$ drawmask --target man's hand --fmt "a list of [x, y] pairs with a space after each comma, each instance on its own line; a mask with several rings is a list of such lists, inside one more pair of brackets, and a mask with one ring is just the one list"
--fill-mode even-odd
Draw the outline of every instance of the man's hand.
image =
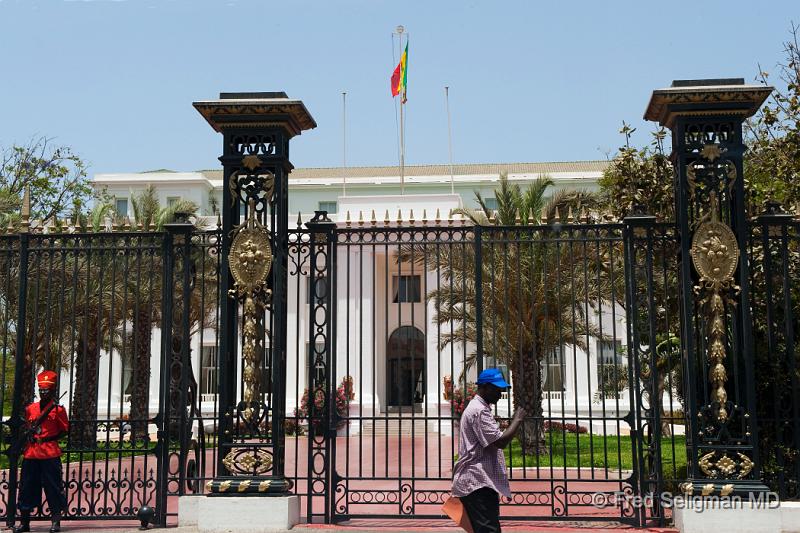
[[516, 411], [509, 425], [498, 440], [493, 444], [497, 447], [501, 449], [506, 447], [511, 441], [523, 422], [526, 415], [526, 412], [524, 408], [520, 407]]

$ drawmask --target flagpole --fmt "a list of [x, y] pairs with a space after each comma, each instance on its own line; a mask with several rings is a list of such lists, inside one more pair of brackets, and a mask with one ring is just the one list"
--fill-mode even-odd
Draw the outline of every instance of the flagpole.
[[342, 193], [343, 197], [346, 197], [346, 170], [347, 166], [346, 155], [346, 92], [342, 92], [343, 102], [343, 120], [342, 124], [343, 134], [342, 142], [343, 158], [343, 167], [345, 170], [343, 173], [343, 189]]
[[[404, 195], [404, 159], [405, 155], [404, 124], [404, 111], [405, 89], [405, 85], [403, 88], [403, 94], [400, 95], [400, 156], [399, 160], [400, 172], [400, 183], [401, 195]], [[399, 49], [400, 57], [402, 58], [403, 49], [402, 42], [402, 38], [404, 31], [404, 27], [400, 24], [396, 29], [398, 36]]]
[[404, 156], [405, 152], [404, 131], [404, 103], [401, 98], [400, 107], [400, 151], [400, 175], [401, 195], [404, 195]]
[[451, 194], [454, 194], [454, 179], [453, 166], [452, 145], [451, 118], [449, 104], [449, 87], [445, 85], [446, 107], [448, 127], [448, 137], [449, 159], [450, 174], [451, 188]]

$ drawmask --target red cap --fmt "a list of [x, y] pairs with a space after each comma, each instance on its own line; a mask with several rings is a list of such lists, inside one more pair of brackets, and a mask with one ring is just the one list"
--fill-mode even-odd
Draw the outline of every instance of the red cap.
[[56, 385], [57, 374], [54, 371], [46, 370], [37, 375], [38, 388], [47, 389], [54, 388]]

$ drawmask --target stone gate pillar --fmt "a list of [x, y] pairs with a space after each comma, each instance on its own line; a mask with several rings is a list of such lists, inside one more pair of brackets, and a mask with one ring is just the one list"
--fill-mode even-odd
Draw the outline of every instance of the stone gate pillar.
[[[218, 100], [194, 102], [194, 106], [215, 130], [223, 135], [223, 155], [219, 158], [223, 166], [222, 232], [221, 291], [219, 365], [219, 411], [216, 449], [217, 477], [204, 487], [210, 496], [255, 496], [286, 495], [291, 487], [284, 473], [284, 438], [287, 331], [288, 176], [292, 168], [289, 158], [289, 144], [292, 137], [317, 125], [301, 101], [289, 99], [284, 92], [268, 93], [222, 93]], [[268, 527], [256, 517], [255, 501], [239, 517], [232, 507], [218, 515], [234, 531], [236, 520], [264, 529]], [[201, 505], [199, 526], [203, 530], [203, 509]]]
[[760, 477], [754, 402], [753, 364], [747, 244], [749, 233], [745, 212], [743, 169], [743, 121], [755, 113], [771, 92], [769, 87], [745, 85], [743, 79], [674, 81], [671, 87], [654, 91], [644, 117], [671, 129], [677, 225], [680, 237], [681, 339], [686, 387], [688, 480], [681, 488], [688, 495], [721, 496], [767, 491]]

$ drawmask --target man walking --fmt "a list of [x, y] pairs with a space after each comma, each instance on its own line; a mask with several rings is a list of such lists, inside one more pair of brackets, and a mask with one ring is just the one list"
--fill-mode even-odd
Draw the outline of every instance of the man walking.
[[499, 369], [491, 368], [483, 371], [479, 376], [477, 393], [465, 409], [460, 419], [459, 458], [454, 468], [452, 495], [460, 499], [467, 513], [475, 533], [500, 533], [499, 510], [499, 494], [510, 499], [511, 493], [507, 476], [503, 450], [511, 441], [517, 432], [525, 416], [524, 408], [518, 409], [507, 429], [503, 433], [492, 414], [491, 406], [499, 401], [502, 393], [510, 388]]
[[[25, 410], [25, 419], [29, 429], [33, 429], [31, 438], [24, 448], [20, 486], [17, 505], [21, 515], [21, 524], [12, 528], [13, 533], [30, 532], [30, 513], [42, 503], [42, 490], [44, 490], [51, 514], [51, 533], [60, 532], [60, 517], [67, 504], [62, 479], [62, 469], [60, 457], [63, 453], [57, 441], [68, 432], [69, 424], [66, 409], [56, 403], [56, 373], [52, 371], [44, 371], [37, 376], [40, 401], [29, 404]], [[41, 415], [50, 408], [45, 417]]]

